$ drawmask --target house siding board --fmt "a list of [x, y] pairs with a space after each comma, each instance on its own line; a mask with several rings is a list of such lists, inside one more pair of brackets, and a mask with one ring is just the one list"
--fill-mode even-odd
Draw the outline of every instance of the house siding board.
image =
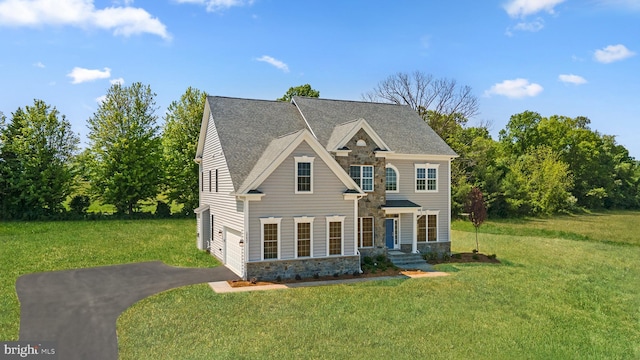
[[205, 185], [209, 181], [208, 176], [211, 169], [211, 174], [215, 174], [215, 170], [218, 169], [218, 192], [216, 192], [214, 187], [210, 192], [208, 186], [204, 186], [204, 191], [201, 191], [202, 187], [200, 187], [200, 205], [206, 204], [210, 205], [210, 214], [214, 216], [214, 222], [213, 233], [209, 235], [211, 240], [210, 247], [210, 252], [224, 262], [225, 258], [223, 252], [224, 246], [222, 234], [224, 226], [241, 233], [244, 228], [244, 214], [241, 206], [235, 196], [230, 195], [234, 189], [226, 158], [220, 143], [216, 126], [215, 119], [210, 115], [205, 144], [203, 149], [202, 166], [205, 177]]
[[[261, 257], [261, 228], [260, 217], [281, 217], [280, 259], [293, 259], [295, 254], [294, 223], [293, 217], [306, 216], [315, 217], [313, 224], [313, 247], [314, 257], [322, 257], [327, 255], [326, 217], [336, 215], [345, 216], [343, 241], [345, 255], [354, 255], [354, 200], [344, 200], [343, 193], [347, 189], [331, 170], [306, 142], [302, 142], [257, 189], [266, 195], [259, 201], [251, 202], [249, 217], [249, 227], [250, 237], [248, 243], [248, 251], [249, 261], [259, 261]], [[295, 156], [306, 156], [315, 157], [313, 164], [313, 194], [294, 194], [295, 184]]]
[[[425, 161], [399, 160], [394, 159], [386, 162], [393, 165], [398, 169], [399, 175], [399, 193], [386, 193], [387, 200], [401, 200], [406, 199], [422, 206], [422, 210], [439, 210], [438, 223], [438, 241], [450, 241], [449, 222], [450, 212], [450, 206], [449, 162], [432, 160]], [[420, 163], [439, 164], [438, 173], [438, 192], [415, 192], [415, 165]], [[402, 244], [406, 243], [406, 236], [407, 227], [403, 224], [403, 230]], [[412, 233], [412, 228], [410, 228], [408, 233]]]
[[412, 244], [413, 240], [413, 214], [400, 214], [399, 222], [400, 224], [400, 244]]

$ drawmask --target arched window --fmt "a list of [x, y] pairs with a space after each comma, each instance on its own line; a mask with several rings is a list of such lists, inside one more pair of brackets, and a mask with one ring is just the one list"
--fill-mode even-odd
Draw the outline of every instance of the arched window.
[[386, 169], [386, 191], [389, 192], [397, 192], [399, 191], [398, 182], [398, 171], [396, 167], [390, 164], [387, 164]]

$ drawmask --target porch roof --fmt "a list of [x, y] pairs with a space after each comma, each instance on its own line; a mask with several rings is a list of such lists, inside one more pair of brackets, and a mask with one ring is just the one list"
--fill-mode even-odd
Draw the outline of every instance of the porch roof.
[[418, 210], [422, 208], [422, 206], [413, 202], [409, 200], [386, 200], [386, 203], [382, 207], [383, 211], [384, 209], [386, 213], [391, 213], [412, 212]]

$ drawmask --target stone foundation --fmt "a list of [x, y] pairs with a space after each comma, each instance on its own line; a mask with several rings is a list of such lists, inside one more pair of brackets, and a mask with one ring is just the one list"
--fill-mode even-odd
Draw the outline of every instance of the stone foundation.
[[374, 258], [379, 255], [382, 254], [386, 255], [387, 249], [383, 247], [379, 248], [375, 247], [377, 248], [360, 248], [358, 249], [361, 255], [361, 258], [364, 259], [364, 257], [369, 257]]
[[[431, 252], [435, 252], [441, 255], [444, 253], [451, 254], [451, 242], [427, 242], [425, 243], [418, 243], [417, 246], [418, 251], [423, 254]], [[401, 252], [412, 252], [412, 244], [401, 244]]]
[[293, 279], [298, 275], [302, 278], [310, 278], [316, 275], [321, 276], [330, 276], [336, 274], [352, 274], [360, 269], [360, 255], [354, 255], [352, 256], [329, 257], [323, 258], [312, 258], [268, 261], [250, 262], [246, 263], [247, 276], [247, 280], [254, 278], [261, 280], [277, 280], [278, 277], [283, 280], [288, 279]]

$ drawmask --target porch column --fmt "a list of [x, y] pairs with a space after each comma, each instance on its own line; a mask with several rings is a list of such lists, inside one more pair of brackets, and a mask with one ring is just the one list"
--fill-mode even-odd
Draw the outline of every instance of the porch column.
[[418, 212], [413, 211], [412, 216], [412, 224], [413, 228], [412, 239], [412, 253], [418, 253], [417, 246], [417, 226]]

